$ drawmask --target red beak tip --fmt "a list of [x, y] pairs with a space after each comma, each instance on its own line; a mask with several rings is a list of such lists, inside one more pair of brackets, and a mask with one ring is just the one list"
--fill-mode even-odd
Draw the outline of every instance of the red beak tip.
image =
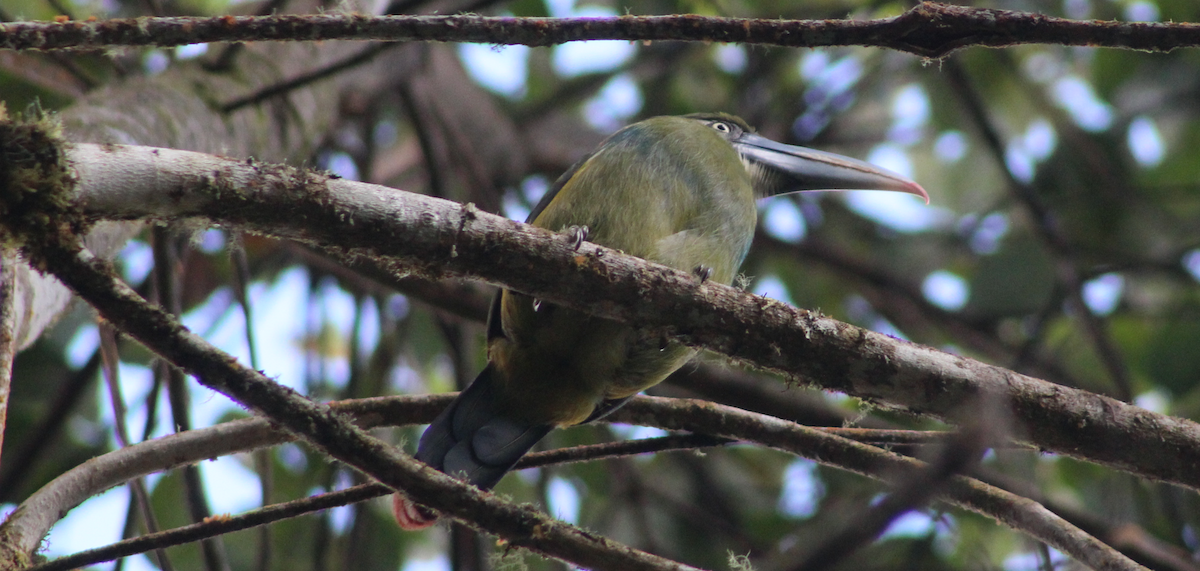
[[913, 182], [909, 188], [906, 192], [921, 197], [924, 201], [926, 205], [930, 205], [930, 198], [927, 192], [917, 183]]

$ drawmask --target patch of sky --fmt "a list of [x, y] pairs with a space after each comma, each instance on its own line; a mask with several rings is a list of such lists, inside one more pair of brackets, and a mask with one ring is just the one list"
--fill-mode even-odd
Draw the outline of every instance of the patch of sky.
[[[613, 70], [622, 65], [634, 55], [636, 48], [633, 43], [621, 41], [593, 41], [589, 42], [572, 42], [554, 47], [552, 60], [555, 71], [565, 77]], [[560, 18], [575, 17], [609, 17], [617, 15], [612, 9], [598, 6], [578, 6], [575, 0], [546, 0], [547, 10], [552, 17]]]
[[294, 443], [285, 443], [276, 448], [277, 452], [277, 457], [281, 464], [293, 474], [299, 475], [308, 469], [308, 460], [305, 451], [298, 445]]
[[[354, 511], [351, 505], [341, 505], [330, 510], [329, 515], [330, 526], [337, 535], [345, 535], [350, 529], [353, 519]], [[331, 492], [344, 490], [354, 485], [349, 472], [346, 470], [339, 470], [336, 475]]]
[[216, 254], [224, 249], [226, 244], [226, 235], [223, 230], [215, 228], [210, 228], [200, 233], [200, 234], [195, 242], [200, 251], [206, 254]]
[[550, 181], [541, 175], [532, 175], [522, 180], [519, 189], [519, 194], [512, 192], [505, 193], [502, 205], [503, 211], [506, 216], [513, 220], [526, 221], [532, 209], [550, 188]]
[[1012, 141], [1006, 146], [1005, 157], [1005, 161], [1006, 167], [1016, 180], [1022, 183], [1027, 184], [1033, 180], [1035, 172], [1035, 165], [1032, 156], [1022, 146], [1019, 141]]
[[944, 163], [951, 164], [958, 162], [965, 157], [968, 151], [968, 140], [963, 132], [955, 130], [948, 130], [939, 134], [935, 140], [933, 149], [936, 157]]
[[1185, 524], [1181, 532], [1181, 538], [1187, 548], [1193, 552], [1200, 551], [1200, 533], [1197, 533], [1197, 528], [1190, 524]]
[[863, 75], [861, 60], [851, 54], [835, 60], [825, 50], [814, 50], [806, 53], [798, 62], [798, 71], [801, 77], [808, 85], [803, 96], [805, 111], [792, 124], [793, 133], [799, 140], [810, 140], [828, 125], [833, 115], [849, 108], [855, 99], [852, 89]]
[[551, 181], [540, 175], [532, 175], [521, 181], [521, 191], [527, 201], [531, 204], [537, 204], [551, 187]]
[[918, 84], [912, 83], [898, 89], [893, 98], [891, 111], [893, 118], [893, 122], [888, 134], [888, 141], [904, 146], [912, 145], [920, 140], [922, 130], [927, 123], [930, 115], [930, 104], [928, 96], [924, 88]]
[[[302, 268], [283, 271], [272, 283], [251, 283], [248, 294], [254, 313], [253, 329], [259, 360], [258, 367], [277, 382], [295, 389], [300, 389], [304, 379], [304, 356], [297, 337], [304, 328], [304, 312], [295, 309], [306, 306], [307, 274]], [[231, 292], [226, 288], [222, 288], [184, 316], [183, 321], [191, 330], [203, 333], [210, 342], [247, 364], [250, 362], [245, 336], [244, 313], [234, 309]], [[198, 385], [193, 385], [194, 424], [199, 427], [210, 425], [223, 415], [241, 409], [226, 398]]]
[[410, 303], [405, 295], [398, 294], [394, 294], [388, 297], [386, 304], [386, 310], [388, 319], [396, 321], [403, 320], [408, 314], [411, 308]]
[[389, 372], [389, 386], [396, 390], [400, 394], [411, 394], [424, 392], [428, 388], [424, 381], [424, 377], [404, 359], [401, 359], [400, 363]]
[[99, 340], [98, 327], [94, 324], [87, 324], [79, 327], [65, 346], [65, 354], [68, 365], [74, 369], [79, 369], [83, 367], [99, 347]]
[[969, 246], [975, 254], [986, 255], [997, 252], [1010, 227], [1008, 216], [999, 212], [993, 212], [980, 219], [974, 214], [968, 214], [962, 217], [959, 222], [959, 232], [967, 238]]
[[918, 511], [911, 511], [902, 515], [891, 523], [887, 529], [881, 535], [881, 539], [900, 537], [906, 537], [923, 538], [933, 534], [935, 551], [945, 556], [952, 555], [956, 551], [957, 535], [955, 531], [956, 522], [953, 516], [949, 514], [941, 514], [936, 518], [926, 513]]
[[807, 141], [812, 139], [824, 129], [829, 123], [831, 119], [831, 115], [822, 109], [818, 109], [810, 106], [803, 114], [796, 118], [792, 125], [792, 129], [793, 135], [802, 141]]
[[817, 471], [818, 466], [815, 462], [805, 459], [798, 459], [791, 462], [784, 470], [780, 496], [777, 505], [778, 511], [785, 516], [798, 519], [806, 519], [815, 514], [825, 494], [825, 487]]
[[922, 283], [922, 292], [926, 299], [935, 305], [949, 311], [956, 311], [964, 307], [969, 297], [969, 287], [965, 279], [954, 273], [944, 270], [939, 270], [929, 274]]
[[752, 289], [752, 293], [794, 305], [787, 288], [786, 284], [776, 276], [767, 274], [756, 280]]
[[459, 57], [469, 75], [478, 83], [485, 88], [501, 95], [515, 99], [522, 97], [526, 93], [530, 47], [519, 45], [500, 45], [465, 43], [458, 46]]
[[1196, 281], [1200, 281], [1200, 249], [1193, 249], [1185, 254], [1181, 259], [1181, 263], [1184, 268]]
[[170, 57], [161, 50], [156, 49], [147, 52], [143, 57], [142, 66], [145, 73], [150, 76], [158, 75], [167, 69], [170, 64]]
[[1069, 561], [1065, 555], [1053, 548], [1047, 547], [1049, 554], [1049, 562], [1042, 561], [1042, 556], [1034, 552], [1026, 552], [1016, 553], [1006, 557], [1000, 567], [1005, 571], [1038, 571], [1044, 569], [1056, 569], [1063, 568]]
[[124, 280], [131, 284], [138, 284], [143, 282], [153, 268], [153, 251], [149, 244], [141, 240], [134, 239], [128, 241], [118, 255], [119, 264]]
[[616, 131], [641, 109], [643, 104], [643, 98], [641, 90], [630, 74], [620, 74], [611, 78], [598, 93], [584, 104], [584, 115], [589, 124], [602, 132], [610, 133]]
[[1134, 397], [1134, 404], [1139, 407], [1147, 410], [1161, 414], [1169, 414], [1169, 410], [1171, 402], [1170, 395], [1165, 391], [1157, 388], [1138, 395]]
[[546, 493], [549, 513], [559, 519], [568, 523], [575, 524], [579, 522], [581, 499], [580, 493], [572, 483], [561, 477], [551, 477]]
[[849, 55], [830, 62], [814, 77], [810, 80], [814, 87], [818, 87], [828, 95], [836, 95], [847, 91], [856, 85], [861, 78], [864, 71], [861, 61], [855, 56]]
[[807, 224], [801, 211], [794, 200], [786, 197], [781, 197], [770, 200], [764, 201], [760, 207], [765, 232], [772, 237], [788, 243], [797, 243], [804, 239], [807, 233]]
[[1090, 84], [1083, 79], [1075, 75], [1067, 75], [1054, 82], [1051, 89], [1053, 98], [1057, 104], [1069, 113], [1078, 126], [1088, 131], [1095, 132], [1103, 131], [1109, 128], [1113, 122], [1114, 114], [1111, 106], [1099, 98]]
[[844, 302], [844, 307], [850, 321], [880, 333], [894, 337], [898, 339], [907, 340], [905, 335], [889, 321], [879, 314], [866, 298], [856, 295], [849, 295]]
[[342, 178], [355, 181], [359, 180], [359, 172], [356, 163], [350, 155], [344, 152], [338, 152], [328, 153], [320, 162], [323, 168]]
[[[122, 522], [129, 504], [129, 488], [125, 486], [117, 486], [99, 495], [92, 497], [73, 509], [53, 527], [44, 542], [45, 548], [44, 554], [51, 557], [61, 556], [99, 547], [121, 540]], [[130, 571], [151, 571], [156, 569], [143, 554], [124, 559], [123, 569]], [[115, 568], [115, 562], [90, 568], [107, 570]]]
[[1126, 5], [1124, 11], [1124, 20], [1134, 22], [1156, 22], [1160, 20], [1161, 15], [1158, 7], [1155, 3], [1145, 0], [1137, 0]]
[[811, 82], [820, 75], [825, 68], [829, 66], [830, 58], [829, 54], [826, 50], [815, 49], [805, 53], [799, 60], [798, 69], [802, 79]]
[[175, 47], [175, 55], [177, 59], [184, 60], [193, 59], [202, 56], [208, 52], [208, 43], [200, 43], [196, 44], [189, 44]]
[[1056, 148], [1057, 142], [1056, 132], [1050, 123], [1044, 119], [1038, 118], [1031, 122], [1027, 128], [1022, 138], [1022, 143], [1025, 149], [1035, 161], [1041, 162], [1048, 158]]
[[1057, 135], [1052, 125], [1044, 119], [1038, 117], [1028, 125], [1025, 132], [1008, 143], [1005, 156], [1006, 166], [1014, 177], [1019, 181], [1026, 184], [1032, 181], [1036, 173], [1036, 165], [1052, 155], [1057, 145]]
[[[573, 77], [586, 74], [612, 71], [623, 65], [633, 57], [636, 52], [636, 44], [626, 41], [586, 41], [582, 42], [571, 42], [553, 47], [552, 57], [552, 67], [561, 77]], [[610, 17], [618, 15], [612, 9], [596, 6], [588, 6], [580, 8], [574, 7], [563, 17]]]
[[1124, 277], [1117, 273], [1106, 273], [1084, 283], [1082, 287], [1082, 296], [1085, 303], [1093, 314], [1103, 316], [1111, 314], [1116, 308], [1123, 294], [1125, 283]]
[[[352, 335], [357, 307], [353, 296], [339, 287], [334, 279], [328, 278], [320, 282], [316, 302], [321, 309], [321, 316], [326, 326], [332, 326], [335, 335], [333, 351], [323, 354], [325, 376], [323, 380], [335, 388], [341, 388], [348, 382], [350, 373], [348, 356], [342, 349], [348, 348], [349, 340]], [[311, 330], [317, 331], [321, 324]]]
[[430, 557], [421, 559], [408, 559], [400, 571], [452, 571], [451, 563], [447, 556], [440, 553]]
[[907, 153], [900, 146], [890, 143], [882, 143], [873, 148], [867, 158], [869, 162], [906, 177], [912, 177], [913, 170], [911, 161]]
[[892, 521], [880, 536], [880, 540], [891, 538], [908, 538], [925, 537], [936, 530], [937, 524], [935, 519], [925, 511], [911, 510], [904, 513]]
[[[368, 355], [372, 353], [381, 336], [381, 317], [378, 305], [373, 297], [367, 297], [361, 300], [360, 309], [360, 320], [357, 330], [351, 333], [357, 336], [357, 344], [362, 355]], [[352, 355], [351, 358], [358, 358], [358, 355]]]
[[214, 513], [238, 513], [259, 507], [261, 503], [261, 488], [256, 474], [234, 456], [223, 456], [212, 460], [199, 463], [198, 466], [202, 474], [205, 491]]
[[713, 60], [719, 69], [726, 73], [735, 75], [743, 72], [748, 62], [748, 55], [745, 47], [739, 44], [720, 44], [713, 49], [712, 54]]
[[1153, 167], [1159, 165], [1165, 157], [1165, 144], [1153, 119], [1143, 115], [1139, 115], [1132, 120], [1129, 126], [1127, 137], [1127, 144], [1132, 155], [1141, 167]]
[[[142, 440], [147, 421], [145, 404], [153, 383], [153, 370], [141, 365], [120, 362], [118, 366], [118, 377], [124, 405], [127, 412], [125, 419], [132, 444]], [[104, 382], [101, 386], [102, 398], [99, 410], [99, 416], [102, 424], [106, 426], [115, 426], [115, 417], [112, 405], [112, 396], [108, 389], [108, 383]], [[173, 425], [166, 407], [158, 406], [154, 429], [150, 437], [158, 437], [170, 433]], [[114, 449], [120, 447], [114, 430], [108, 433], [108, 444]]]
[[1036, 51], [1023, 60], [1021, 67], [1027, 78], [1036, 83], [1046, 84], [1063, 76], [1066, 72], [1066, 67], [1064, 62], [1056, 53], [1048, 51]]
[[1063, 0], [1063, 12], [1068, 18], [1075, 19], [1090, 19], [1092, 12], [1092, 5], [1090, 0]]
[[610, 428], [618, 438], [626, 440], [637, 440], [667, 436], [668, 432], [660, 428], [632, 425], [617, 423], [611, 423]]
[[522, 221], [526, 221], [531, 211], [529, 206], [511, 193], [505, 193], [502, 199], [502, 210], [505, 216], [513, 220]]

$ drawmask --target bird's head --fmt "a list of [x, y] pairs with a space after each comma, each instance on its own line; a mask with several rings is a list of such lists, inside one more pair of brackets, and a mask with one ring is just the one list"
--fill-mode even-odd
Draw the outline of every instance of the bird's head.
[[756, 195], [761, 198], [792, 192], [823, 190], [881, 190], [902, 192], [916, 195], [929, 202], [928, 194], [920, 185], [898, 174], [853, 158], [802, 147], [778, 143], [757, 134], [739, 117], [721, 113], [701, 113], [684, 116], [688, 119], [699, 122], [716, 131], [720, 137], [729, 143], [739, 155], [751, 178]]

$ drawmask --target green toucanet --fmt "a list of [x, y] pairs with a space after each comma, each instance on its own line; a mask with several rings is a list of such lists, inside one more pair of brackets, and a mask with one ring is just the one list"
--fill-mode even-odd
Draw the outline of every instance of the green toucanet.
[[[697, 114], [679, 117], [654, 117], [623, 128], [563, 174], [529, 215], [527, 223], [554, 231], [571, 230], [595, 243], [726, 284], [733, 279], [750, 246], [756, 226], [756, 199], [805, 190], [865, 189], [899, 191], [929, 198], [919, 185], [899, 175], [848, 157], [777, 143], [753, 133], [743, 120], [726, 114]], [[416, 457], [435, 468], [487, 490], [494, 486], [521, 456], [553, 428], [595, 420], [615, 410], [635, 394], [662, 381], [692, 356], [695, 350], [634, 327], [545, 303], [506, 289], [495, 296], [488, 319], [488, 365], [422, 435]], [[404, 529], [420, 529], [433, 523], [437, 516], [397, 493], [394, 506], [397, 520]]]

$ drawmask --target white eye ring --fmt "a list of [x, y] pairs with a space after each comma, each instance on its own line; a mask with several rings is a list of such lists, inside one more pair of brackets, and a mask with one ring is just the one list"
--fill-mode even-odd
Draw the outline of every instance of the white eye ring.
[[721, 122], [714, 122], [711, 126], [716, 130], [723, 133], [728, 133], [731, 131], [731, 127], [727, 123]]

